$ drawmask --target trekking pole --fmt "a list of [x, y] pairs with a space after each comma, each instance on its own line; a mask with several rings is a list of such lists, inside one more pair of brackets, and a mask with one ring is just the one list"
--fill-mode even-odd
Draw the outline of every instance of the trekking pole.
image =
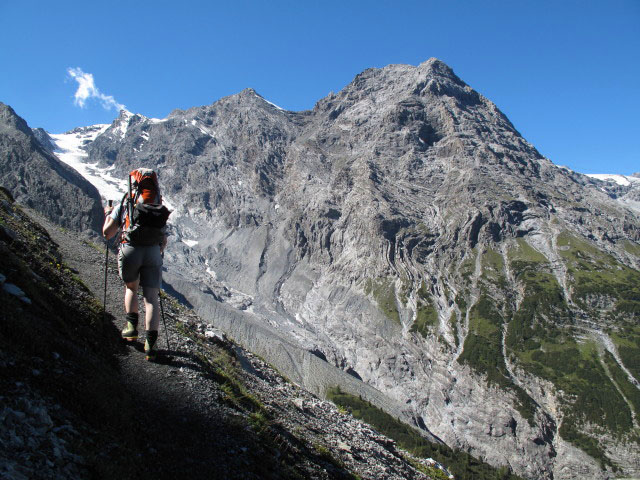
[[169, 339], [168, 338], [168, 333], [165, 319], [163, 305], [162, 300], [161, 291], [159, 291], [159, 301], [163, 323], [165, 331], [165, 335], [167, 344], [167, 350], [170, 351]]
[[[106, 249], [105, 260], [104, 283], [104, 289], [103, 312], [103, 320], [106, 320], [106, 299], [107, 293], [108, 263], [109, 243], [109, 239], [105, 238]], [[108, 206], [112, 208], [112, 200], [108, 200]]]

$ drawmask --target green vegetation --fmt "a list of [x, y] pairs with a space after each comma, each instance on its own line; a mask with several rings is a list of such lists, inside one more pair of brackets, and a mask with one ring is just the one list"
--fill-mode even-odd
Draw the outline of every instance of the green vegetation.
[[460, 346], [459, 345], [458, 321], [457, 316], [455, 312], [452, 312], [450, 317], [449, 319], [449, 323], [451, 327], [456, 347]]
[[403, 276], [401, 279], [400, 286], [397, 291], [398, 297], [402, 305], [406, 305], [408, 303], [408, 299], [411, 288], [411, 282]]
[[566, 233], [558, 236], [558, 245], [565, 248], [560, 252], [567, 264], [568, 270], [572, 278], [573, 298], [580, 307], [586, 310], [593, 309], [594, 299], [612, 300], [615, 306], [613, 311], [608, 314], [611, 319], [623, 319], [627, 318], [636, 319], [640, 313], [640, 272], [623, 265], [610, 255], [606, 254], [587, 242]]
[[510, 262], [518, 260], [530, 263], [547, 263], [548, 259], [541, 253], [532, 247], [522, 238], [515, 239], [517, 245], [515, 249], [510, 249], [508, 253], [508, 258]]
[[195, 331], [187, 324], [178, 322], [175, 327], [181, 334], [190, 338], [199, 346], [200, 350], [196, 355], [213, 379], [220, 384], [220, 388], [226, 395], [229, 403], [241, 409], [247, 410], [256, 416], [251, 418], [251, 423], [254, 427], [259, 424], [258, 419], [270, 417], [261, 401], [247, 391], [242, 381], [243, 373], [229, 352], [221, 348], [214, 347], [206, 342], [205, 337]]
[[396, 294], [393, 282], [389, 279], [380, 279], [374, 280], [368, 279], [365, 283], [365, 294], [373, 296], [377, 303], [380, 310], [390, 319], [399, 325], [401, 324], [400, 318], [396, 302]]
[[613, 356], [610, 352], [606, 351], [604, 353], [604, 360], [608, 370], [619, 389], [620, 389], [625, 397], [632, 405], [636, 415], [640, 415], [640, 390], [634, 385], [631, 382], [626, 374], [618, 364]]
[[619, 331], [611, 334], [612, 340], [616, 343], [619, 354], [625, 366], [633, 375], [636, 379], [640, 378], [640, 325], [633, 326], [628, 325]]
[[[522, 239], [518, 239], [516, 248], [511, 249], [507, 256], [510, 268], [518, 284], [523, 290], [523, 300], [515, 312], [491, 298], [489, 291], [501, 291], [504, 284], [502, 257], [491, 250], [484, 252], [482, 259], [483, 272], [478, 284], [482, 293], [469, 312], [469, 331], [459, 361], [486, 375], [488, 382], [514, 392], [517, 398], [517, 409], [532, 425], [537, 406], [522, 389], [513, 384], [505, 365], [503, 356], [502, 331], [504, 322], [508, 321], [505, 347], [514, 360], [531, 373], [551, 381], [564, 395], [565, 427], [560, 431], [563, 437], [599, 460], [603, 466], [611, 464], [595, 440], [582, 432], [581, 425], [589, 424], [598, 426], [616, 435], [627, 436], [632, 430], [631, 412], [600, 362], [595, 346], [590, 343], [577, 344], [571, 329], [571, 312], [563, 295], [563, 291], [550, 269], [547, 259]], [[567, 236], [558, 243], [569, 248], [563, 251], [572, 266], [570, 270], [575, 279], [595, 265], [612, 278], [620, 272], [630, 273], [617, 265], [607, 270], [613, 261], [590, 246]], [[618, 338], [619, 349], [633, 365], [640, 360], [631, 360], [632, 355], [638, 358], [636, 332], [627, 328]], [[616, 366], [609, 368], [613, 375], [619, 375]], [[586, 260], [588, 255], [597, 260]], [[629, 291], [636, 287], [629, 284]]]
[[438, 315], [436, 310], [431, 303], [427, 304], [419, 304], [418, 305], [417, 317], [411, 328], [411, 332], [418, 332], [426, 338], [427, 338], [429, 334], [438, 324]]
[[[548, 269], [548, 263], [546, 258], [527, 244], [524, 240], [518, 238], [518, 248], [510, 250], [508, 257], [511, 269], [518, 283], [524, 287], [524, 298], [518, 309], [513, 315], [509, 324], [506, 344], [509, 351], [519, 356], [520, 360], [526, 361], [530, 359], [526, 353], [537, 351], [547, 337], [556, 338], [560, 333], [554, 323], [569, 316], [569, 311], [561, 288], [553, 274]], [[547, 319], [555, 319], [553, 324]]]
[[487, 282], [497, 287], [501, 290], [505, 290], [507, 287], [507, 283], [504, 271], [504, 258], [498, 253], [491, 249], [487, 249], [482, 256], [482, 281]]
[[459, 266], [459, 273], [463, 280], [463, 284], [470, 285], [472, 276], [475, 271], [475, 264], [478, 253], [475, 247], [470, 257], [465, 259]]
[[[611, 464], [596, 440], [582, 432], [581, 426], [587, 423], [598, 426], [620, 436], [627, 435], [632, 427], [630, 410], [603, 368], [593, 342], [578, 343], [570, 327], [572, 314], [564, 297], [562, 289], [551, 272], [547, 259], [520, 238], [517, 248], [511, 250], [508, 256], [511, 268], [518, 283], [524, 290], [524, 299], [510, 320], [506, 342], [508, 350], [526, 370], [553, 383], [564, 395], [563, 411], [565, 415], [561, 436], [600, 461], [602, 466]], [[574, 290], [574, 295], [579, 297], [584, 290], [584, 283], [580, 279], [585, 278], [586, 272], [593, 272], [594, 268], [605, 269], [606, 265], [611, 265], [611, 260], [586, 243], [566, 235], [561, 235], [558, 242], [561, 247], [566, 247], [562, 252], [574, 281], [583, 286]]]
[[484, 293], [470, 310], [469, 333], [465, 341], [463, 351], [459, 358], [460, 363], [467, 363], [480, 373], [486, 374], [489, 382], [504, 386], [507, 374], [502, 353], [501, 327], [502, 315], [494, 308], [494, 302]]
[[430, 479], [435, 480], [449, 480], [448, 475], [443, 471], [436, 467], [428, 466], [421, 463], [405, 455], [405, 460], [413, 466], [417, 470], [429, 476]]
[[334, 467], [342, 471], [348, 480], [360, 480], [361, 477], [353, 473], [346, 470], [345, 464], [332, 455], [329, 449], [323, 445], [319, 443], [314, 443], [313, 447], [319, 457], [324, 461], [328, 463]]
[[455, 298], [455, 302], [458, 306], [463, 315], [466, 311], [468, 306], [466, 299], [468, 297], [468, 293], [466, 291], [465, 294], [461, 293], [458, 293]]
[[636, 256], [640, 257], [640, 244], [625, 240], [623, 244], [626, 251]]
[[438, 314], [433, 304], [425, 284], [423, 281], [419, 290], [418, 289], [417, 310], [416, 318], [410, 330], [413, 332], [418, 332], [426, 338], [432, 333], [434, 329], [438, 324]]
[[489, 383], [511, 391], [516, 395], [516, 408], [529, 424], [533, 426], [536, 407], [535, 403], [522, 388], [514, 384], [507, 370], [503, 354], [502, 335], [502, 329], [508, 309], [502, 304], [490, 297], [489, 290], [496, 289], [503, 292], [506, 288], [506, 279], [504, 273], [504, 261], [502, 256], [493, 250], [489, 249], [482, 254], [482, 275], [479, 281], [481, 292], [480, 298], [471, 308], [469, 312], [469, 331], [463, 346], [463, 351], [459, 357], [458, 361], [469, 365], [476, 371], [486, 376]]
[[473, 258], [468, 258], [463, 261], [459, 267], [458, 271], [462, 281], [463, 289], [456, 294], [455, 301], [459, 309], [464, 315], [468, 307], [467, 299], [470, 297], [470, 290], [472, 283], [472, 276], [475, 270], [475, 259], [477, 255], [476, 249], [473, 249]]
[[250, 413], [249, 418], [249, 423], [254, 430], [255, 431], [260, 434], [264, 433], [270, 426], [271, 422], [270, 418], [266, 415], [264, 410], [260, 410], [255, 412]]
[[432, 458], [447, 467], [457, 480], [516, 480], [520, 478], [513, 474], [506, 468], [497, 469], [481, 461], [462, 451], [452, 449], [445, 445], [428, 441], [418, 431], [396, 419], [363, 399], [341, 391], [339, 387], [327, 391], [327, 399], [349, 410], [353, 416], [369, 424], [385, 435], [396, 441], [400, 447], [421, 458]]
[[547, 354], [543, 357], [549, 357], [551, 361], [544, 361], [548, 366], [552, 361], [553, 368], [557, 375], [555, 382], [566, 394], [575, 397], [572, 408], [569, 414], [577, 421], [581, 420], [592, 424], [606, 427], [609, 432], [616, 434], [628, 433], [632, 427], [631, 413], [626, 403], [609, 378], [600, 361], [595, 345], [589, 342], [563, 351], [558, 355]]
[[603, 469], [607, 466], [611, 467], [615, 470], [617, 467], [606, 456], [603, 450], [595, 439], [581, 432], [576, 426], [573, 418], [565, 418], [559, 430], [560, 436], [567, 441], [571, 443], [585, 452], [590, 456], [598, 461]]
[[458, 357], [458, 361], [469, 365], [478, 372], [486, 375], [489, 383], [511, 391], [515, 394], [517, 399], [516, 408], [532, 427], [537, 406], [522, 388], [514, 384], [507, 370], [502, 351], [502, 336], [501, 327], [503, 320], [501, 313], [495, 308], [494, 303], [485, 292], [471, 309], [470, 313], [469, 332], [465, 340], [462, 354]]

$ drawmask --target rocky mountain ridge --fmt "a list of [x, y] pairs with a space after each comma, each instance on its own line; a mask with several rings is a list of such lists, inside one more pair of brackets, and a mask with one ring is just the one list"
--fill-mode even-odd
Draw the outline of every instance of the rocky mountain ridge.
[[637, 475], [638, 382], [636, 359], [639, 351], [640, 222], [632, 204], [598, 181], [553, 165], [524, 140], [497, 107], [465, 84], [443, 63], [434, 58], [418, 66], [395, 65], [363, 72], [341, 91], [319, 101], [311, 112], [288, 112], [277, 108], [249, 89], [208, 106], [173, 112], [163, 121], [125, 112], [86, 148], [90, 160], [122, 176], [141, 165], [159, 170], [165, 195], [174, 209], [166, 279], [204, 317], [221, 324], [304, 385], [321, 395], [337, 381], [305, 367], [318, 361], [339, 367], [357, 382], [343, 382], [366, 397], [365, 384], [382, 393], [368, 399], [416, 423], [451, 445], [474, 452], [494, 465], [507, 465], [528, 478], [606, 478], [616, 471]]
[[75, 230], [99, 232], [101, 227], [100, 213], [102, 209], [99, 194], [96, 188], [73, 169], [64, 164], [53, 154], [52, 145], [48, 136], [44, 131], [33, 132], [24, 120], [17, 115], [11, 107], [0, 102], [0, 184], [9, 190], [15, 198], [25, 204], [42, 212], [49, 218], [58, 222], [64, 226]]

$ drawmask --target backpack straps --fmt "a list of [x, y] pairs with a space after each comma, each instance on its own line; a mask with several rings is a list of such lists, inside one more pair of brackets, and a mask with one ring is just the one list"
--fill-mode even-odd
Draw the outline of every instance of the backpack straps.
[[[130, 218], [128, 215], [128, 193], [125, 192], [120, 203], [119, 213], [118, 214], [118, 219], [117, 219], [120, 230], [120, 243], [123, 243], [125, 231], [127, 227], [126, 223], [128, 222], [128, 218]], [[124, 203], [127, 202], [127, 204]]]
[[128, 188], [127, 205], [127, 209], [129, 222], [131, 221], [133, 214], [133, 202], [134, 204], [132, 197], [132, 187], [131, 176], [133, 172], [131, 172], [128, 177]]

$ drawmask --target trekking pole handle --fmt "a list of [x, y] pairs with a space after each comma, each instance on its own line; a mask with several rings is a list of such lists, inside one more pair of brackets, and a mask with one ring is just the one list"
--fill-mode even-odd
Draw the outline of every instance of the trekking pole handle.
[[105, 207], [104, 210], [105, 217], [106, 217], [110, 214], [113, 209], [113, 202], [112, 200], [108, 200], [108, 207]]
[[104, 210], [105, 217], [106, 217], [110, 214], [113, 209], [113, 200], [108, 200], [108, 207], [105, 207]]

